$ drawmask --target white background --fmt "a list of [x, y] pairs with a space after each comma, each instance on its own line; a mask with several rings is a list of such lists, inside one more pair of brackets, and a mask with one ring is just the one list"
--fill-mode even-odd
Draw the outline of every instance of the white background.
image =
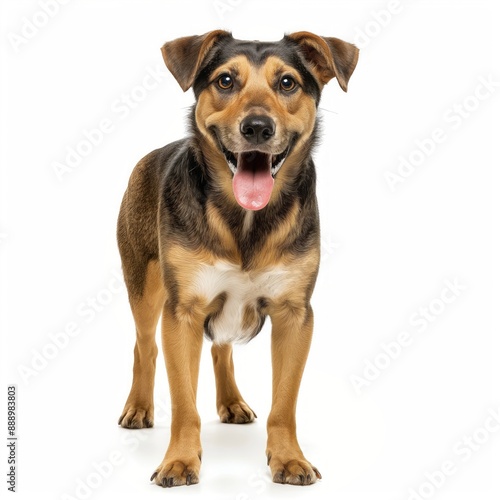
[[[498, 11], [490, 1], [299, 1], [223, 0], [142, 1], [72, 0], [44, 21], [41, 1], [3, 1], [1, 16], [1, 202], [0, 225], [2, 361], [2, 409], [9, 383], [18, 386], [18, 497], [23, 499], [114, 498], [191, 498], [245, 500], [274, 498], [407, 500], [412, 488], [424, 498], [497, 500], [500, 432], [481, 430], [491, 411], [499, 412], [498, 330], [492, 325], [493, 288], [498, 289], [498, 275], [493, 275], [492, 256], [500, 250], [492, 238], [492, 214], [497, 208], [498, 156], [492, 142], [498, 139], [499, 94]], [[149, 483], [149, 477], [163, 457], [169, 438], [169, 398], [163, 359], [158, 359], [156, 428], [127, 432], [116, 425], [130, 387], [134, 329], [125, 291], [116, 292], [120, 263], [115, 241], [115, 224], [121, 198], [133, 166], [145, 153], [185, 135], [185, 117], [193, 99], [191, 92], [184, 94], [164, 68], [159, 49], [164, 41], [217, 28], [230, 29], [237, 38], [277, 40], [286, 32], [304, 30], [357, 42], [363, 50], [346, 95], [333, 80], [325, 89], [321, 106], [324, 136], [316, 154], [322, 222], [323, 261], [314, 297], [316, 331], [298, 402], [298, 433], [305, 454], [325, 479], [306, 489], [272, 484], [265, 462], [265, 424], [270, 405], [269, 326], [249, 345], [236, 348], [235, 363], [241, 392], [260, 418], [250, 426], [231, 426], [218, 423], [208, 341], [203, 352], [199, 389], [204, 453], [200, 485], [166, 491]], [[53, 168], [105, 119], [111, 130], [72, 171], [58, 178]], [[381, 346], [395, 340], [404, 331], [414, 340], [359, 392], [352, 383], [352, 376], [363, 377], [367, 361], [387, 362]], [[392, 191], [384, 175], [397, 171], [401, 157], [422, 160], [416, 141], [427, 141], [438, 127], [446, 138]], [[439, 312], [421, 334], [413, 316], [430, 304]], [[438, 489], [425, 482], [447, 460], [455, 467]], [[465, 287], [450, 305], [439, 301], [446, 279]], [[70, 324], [76, 323], [79, 334], [55, 349], [53, 338]], [[97, 475], [95, 465], [110, 458], [119, 458], [111, 470]], [[474, 97], [482, 79], [497, 82], [489, 93], [479, 87], [480, 100]], [[157, 81], [148, 79], [149, 89], [140, 88], [149, 71], [156, 72]], [[99, 313], [89, 313], [91, 298], [101, 301]], [[3, 471], [8, 469], [5, 441], [0, 456]], [[469, 107], [468, 116], [458, 119], [458, 106]], [[7, 434], [3, 409], [0, 436]], [[91, 490], [77, 486], [90, 480]], [[136, 99], [125, 105], [126, 94]], [[34, 21], [44, 26], [27, 28]]]

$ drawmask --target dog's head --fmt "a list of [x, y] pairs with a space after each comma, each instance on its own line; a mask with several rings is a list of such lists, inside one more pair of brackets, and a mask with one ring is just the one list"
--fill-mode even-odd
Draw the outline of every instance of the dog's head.
[[231, 184], [235, 199], [244, 209], [259, 210], [265, 207], [271, 198], [275, 181], [293, 178], [310, 150], [316, 124], [316, 112], [323, 86], [335, 77], [343, 90], [347, 92], [347, 84], [358, 60], [358, 49], [353, 45], [336, 38], [321, 37], [308, 32], [299, 32], [288, 35], [278, 42], [243, 41], [234, 39], [229, 32], [218, 30], [199, 36], [184, 37], [167, 43], [161, 48], [165, 63], [184, 91], [193, 88], [197, 101], [194, 114], [195, 127], [205, 144], [204, 153], [227, 185]]

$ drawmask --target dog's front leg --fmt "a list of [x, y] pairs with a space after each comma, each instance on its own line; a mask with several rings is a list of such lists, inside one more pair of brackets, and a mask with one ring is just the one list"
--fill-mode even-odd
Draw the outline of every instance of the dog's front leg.
[[313, 327], [313, 313], [310, 305], [304, 307], [287, 302], [272, 315], [272, 345], [273, 391], [272, 408], [267, 422], [268, 438], [266, 453], [274, 482], [301, 485], [311, 484], [321, 477], [320, 472], [306, 460], [297, 441], [295, 414], [297, 398], [302, 375], [309, 351]]
[[185, 309], [177, 308], [174, 312], [168, 302], [164, 307], [162, 323], [162, 343], [167, 370], [171, 397], [172, 417], [170, 442], [164, 459], [151, 478], [157, 484], [164, 487], [195, 484], [199, 482], [199, 474], [201, 462], [200, 420], [196, 405], [196, 399], [199, 365], [203, 339], [203, 317], [196, 313], [196, 307], [189, 307]]

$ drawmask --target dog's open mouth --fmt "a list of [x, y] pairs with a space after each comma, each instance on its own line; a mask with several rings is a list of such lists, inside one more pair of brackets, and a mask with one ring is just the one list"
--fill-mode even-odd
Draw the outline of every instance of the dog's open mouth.
[[222, 149], [229, 167], [233, 174], [233, 191], [236, 199], [239, 205], [248, 210], [259, 210], [265, 207], [270, 200], [274, 183], [274, 178], [282, 166], [286, 159], [288, 153], [288, 149], [279, 155], [274, 155], [256, 151], [233, 153], [222, 146]]

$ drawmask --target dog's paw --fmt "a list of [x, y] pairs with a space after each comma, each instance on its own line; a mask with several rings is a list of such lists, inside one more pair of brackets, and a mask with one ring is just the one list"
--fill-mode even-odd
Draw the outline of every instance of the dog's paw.
[[164, 487], [164, 488], [177, 486], [197, 484], [199, 481], [199, 474], [201, 461], [198, 455], [196, 457], [189, 459], [169, 460], [165, 459], [152, 475], [150, 480], [155, 482], [156, 485]]
[[231, 423], [242, 424], [252, 422], [257, 416], [253, 410], [243, 401], [240, 401], [235, 403], [226, 405], [220, 405], [218, 411], [219, 416], [222, 423]]
[[268, 465], [270, 466], [273, 482], [282, 484], [301, 485], [309, 485], [315, 483], [317, 479], [321, 479], [321, 475], [319, 471], [306, 460], [300, 459], [281, 460], [270, 455], [268, 455]]
[[144, 408], [132, 406], [127, 405], [124, 409], [122, 414], [117, 424], [125, 428], [132, 429], [136, 429], [149, 428], [153, 427], [154, 423], [154, 411], [152, 406], [148, 408]]

